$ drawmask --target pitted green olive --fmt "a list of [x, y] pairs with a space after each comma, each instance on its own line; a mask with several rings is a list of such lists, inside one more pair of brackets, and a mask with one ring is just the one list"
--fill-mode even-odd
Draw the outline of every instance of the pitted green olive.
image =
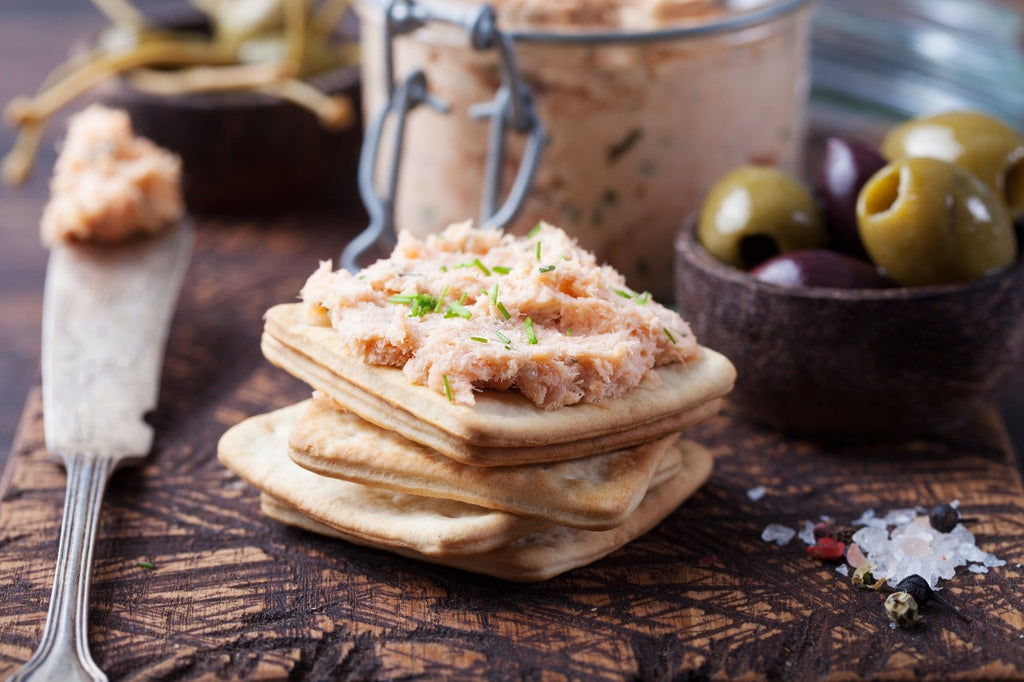
[[801, 182], [781, 170], [766, 166], [744, 166], [727, 173], [710, 190], [702, 209], [698, 225], [698, 237], [706, 250], [721, 261], [743, 269], [748, 269], [777, 254], [804, 248], [820, 248], [826, 245], [828, 237], [823, 218], [812, 194]]
[[981, 180], [959, 165], [931, 158], [906, 158], [886, 166], [871, 177], [861, 190], [857, 205], [858, 227], [867, 252], [875, 264], [897, 283], [909, 286], [970, 281], [1006, 268], [1015, 262], [1017, 255], [1017, 240], [1006, 207]]
[[1024, 137], [1000, 120], [983, 113], [964, 111], [956, 111], [915, 119], [891, 129], [881, 145], [882, 154], [891, 161], [907, 157], [931, 157], [955, 163], [968, 169], [984, 182], [1006, 203], [1012, 217], [1024, 215]]

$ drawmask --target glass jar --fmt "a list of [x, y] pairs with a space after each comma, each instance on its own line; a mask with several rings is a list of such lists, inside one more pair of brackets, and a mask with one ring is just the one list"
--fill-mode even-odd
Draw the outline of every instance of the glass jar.
[[[523, 234], [543, 219], [568, 231], [584, 247], [623, 273], [632, 288], [671, 301], [673, 243], [684, 217], [693, 212], [712, 183], [731, 168], [744, 163], [772, 164], [798, 173], [805, 130], [810, 22], [813, 4], [808, 0], [666, 0], [643, 2], [604, 2], [550, 3], [545, 0], [498, 0], [492, 3], [499, 28], [512, 38], [518, 63], [548, 137], [525, 204], [506, 229]], [[426, 106], [413, 109], [407, 118], [394, 209], [395, 227], [421, 236], [478, 215], [488, 147], [488, 125], [470, 116], [471, 105], [491, 100], [502, 81], [494, 52], [472, 50], [464, 30], [448, 24], [429, 24], [393, 40], [395, 76], [423, 69], [431, 95], [451, 106], [446, 114]], [[384, 11], [378, 1], [360, 0], [356, 4], [361, 20], [365, 120], [371, 120], [387, 102]], [[512, 134], [504, 161], [509, 181], [517, 170], [525, 141]]]

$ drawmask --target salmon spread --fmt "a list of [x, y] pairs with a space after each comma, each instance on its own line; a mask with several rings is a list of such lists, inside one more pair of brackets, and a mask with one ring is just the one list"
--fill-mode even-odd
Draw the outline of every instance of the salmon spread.
[[180, 220], [184, 211], [181, 189], [181, 161], [176, 155], [133, 133], [129, 115], [124, 111], [93, 105], [72, 117], [51, 181], [51, 198], [44, 210], [41, 222], [41, 239], [47, 245], [70, 241], [117, 242], [138, 234], [152, 234]]
[[657, 381], [653, 367], [695, 359], [701, 351], [686, 322], [676, 313], [653, 300], [648, 293], [629, 290], [621, 273], [601, 263], [560, 229], [541, 222], [525, 237], [476, 228], [461, 222], [422, 239], [407, 233], [400, 234], [394, 253], [356, 274], [334, 269], [329, 261], [323, 262], [302, 287], [301, 296], [315, 318], [336, 328], [346, 352], [370, 364], [400, 367], [411, 382], [426, 385], [456, 403], [473, 404], [475, 389], [516, 389], [539, 407], [553, 409], [580, 402], [597, 402], [621, 395], [644, 381]]

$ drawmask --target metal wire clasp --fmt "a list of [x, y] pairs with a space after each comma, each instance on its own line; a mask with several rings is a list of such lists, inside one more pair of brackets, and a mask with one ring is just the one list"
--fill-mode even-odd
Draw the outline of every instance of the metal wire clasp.
[[[496, 49], [502, 83], [493, 100], [473, 105], [468, 113], [475, 119], [490, 119], [485, 174], [478, 222], [484, 228], [501, 229], [513, 219], [521, 207], [535, 175], [547, 134], [535, 110], [533, 96], [519, 69], [512, 39], [497, 27], [495, 10], [488, 5], [478, 5], [466, 10], [427, 5], [411, 0], [388, 0], [380, 6], [384, 14], [384, 72], [387, 102], [368, 126], [363, 142], [358, 172], [359, 191], [370, 218], [368, 227], [347, 246], [342, 255], [341, 266], [353, 272], [390, 252], [396, 241], [394, 208], [406, 121], [409, 111], [422, 104], [446, 114], [451, 107], [430, 94], [425, 73], [418, 68], [397, 82], [394, 73], [394, 38], [436, 21], [461, 27], [468, 33], [470, 46], [476, 50]], [[507, 137], [510, 131], [528, 137], [518, 170], [504, 201], [500, 203]], [[393, 117], [390, 164], [386, 171], [383, 191], [379, 193], [376, 181], [378, 159], [388, 118]]]

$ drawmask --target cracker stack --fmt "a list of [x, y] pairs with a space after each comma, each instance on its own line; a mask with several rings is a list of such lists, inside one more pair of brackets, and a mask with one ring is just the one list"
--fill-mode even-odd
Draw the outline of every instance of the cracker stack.
[[249, 419], [230, 429], [219, 442], [218, 457], [227, 467], [262, 491], [261, 508], [265, 514], [286, 524], [407, 556], [519, 582], [540, 581], [599, 559], [655, 526], [707, 480], [713, 465], [707, 450], [680, 437], [681, 430], [716, 413], [734, 381], [734, 370], [726, 358], [704, 347], [696, 361], [655, 368], [659, 381], [647, 381], [621, 397], [601, 403], [581, 403], [554, 410], [540, 409], [514, 391], [484, 390], [472, 405], [456, 404], [428, 388], [410, 383], [398, 368], [368, 365], [339, 351], [334, 328], [310, 319], [305, 305], [296, 303], [276, 306], [267, 313], [261, 350], [269, 361], [311, 385], [315, 394], [307, 401]]

